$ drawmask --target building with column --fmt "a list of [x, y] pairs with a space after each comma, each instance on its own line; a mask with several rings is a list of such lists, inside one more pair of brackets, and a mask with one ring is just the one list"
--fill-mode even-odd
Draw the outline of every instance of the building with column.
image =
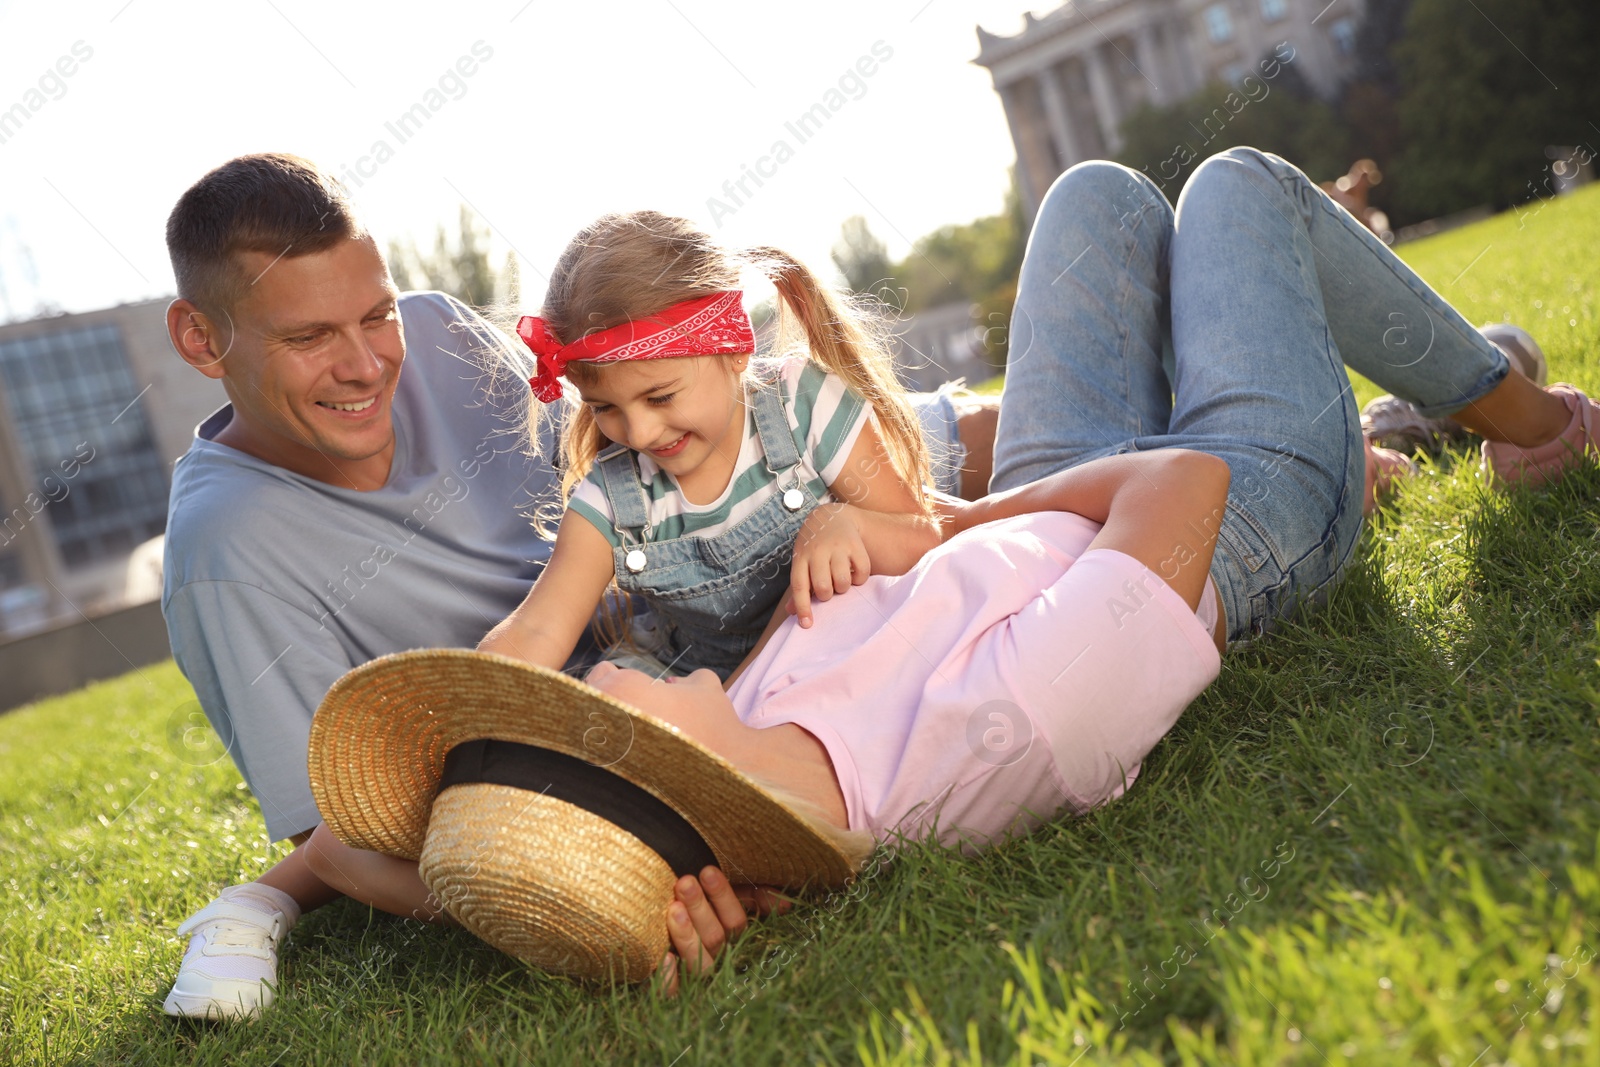
[[978, 26], [980, 53], [974, 62], [988, 69], [1002, 101], [1017, 153], [1018, 182], [1030, 217], [1057, 174], [1086, 159], [1114, 158], [1121, 147], [1120, 128], [1125, 117], [1144, 104], [1163, 106], [1184, 99], [1210, 83], [1236, 86], [1283, 43], [1292, 47], [1292, 64], [1316, 93], [1330, 99], [1350, 72], [1362, 0], [1111, 0], [1072, 0], [1041, 16], [1027, 13], [1022, 31], [1014, 36], [995, 35]]
[[61, 315], [0, 326], [0, 639], [122, 606], [129, 556], [140, 543], [163, 533], [172, 464], [187, 448], [196, 424], [227, 400], [219, 383], [194, 372], [171, 349], [165, 324], [166, 298], [80, 314]]

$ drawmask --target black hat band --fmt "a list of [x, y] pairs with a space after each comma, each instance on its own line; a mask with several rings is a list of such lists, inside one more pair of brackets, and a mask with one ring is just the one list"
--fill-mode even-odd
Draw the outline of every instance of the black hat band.
[[565, 753], [512, 741], [481, 739], [455, 745], [447, 754], [438, 791], [457, 785], [483, 783], [508, 786], [546, 795], [584, 809], [633, 835], [658, 854], [678, 876], [699, 874], [705, 867], [718, 865], [714, 853], [693, 826], [670, 806], [642, 788], [612, 772]]

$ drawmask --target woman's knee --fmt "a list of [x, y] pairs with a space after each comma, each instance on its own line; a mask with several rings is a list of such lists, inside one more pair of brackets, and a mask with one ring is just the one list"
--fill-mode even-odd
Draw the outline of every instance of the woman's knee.
[[1144, 174], [1115, 162], [1104, 160], [1089, 160], [1071, 167], [1057, 178], [1043, 198], [1034, 227], [1035, 232], [1046, 231], [1065, 225], [1082, 226], [1090, 219], [1103, 213], [1107, 219], [1132, 230], [1147, 213], [1170, 218], [1173, 209], [1158, 186]]
[[1224, 198], [1234, 195], [1234, 190], [1246, 185], [1255, 191], [1250, 196], [1289, 191], [1284, 182], [1315, 188], [1302, 172], [1281, 157], [1248, 146], [1239, 146], [1216, 153], [1202, 162], [1191, 175], [1179, 199], [1178, 213], [1181, 217], [1186, 207], [1192, 210], [1195, 203], [1219, 196]]

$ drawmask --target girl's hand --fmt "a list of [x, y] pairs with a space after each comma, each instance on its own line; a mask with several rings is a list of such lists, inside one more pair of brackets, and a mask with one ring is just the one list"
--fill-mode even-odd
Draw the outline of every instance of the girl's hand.
[[807, 517], [796, 540], [791, 564], [791, 587], [788, 608], [790, 613], [798, 616], [801, 627], [809, 628], [813, 622], [811, 598], [824, 602], [856, 585], [862, 584], [872, 575], [871, 563], [856, 515], [857, 509], [846, 503], [820, 504]]

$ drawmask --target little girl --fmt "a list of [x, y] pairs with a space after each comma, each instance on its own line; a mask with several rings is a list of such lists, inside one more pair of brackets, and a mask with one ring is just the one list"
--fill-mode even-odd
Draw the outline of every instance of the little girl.
[[[523, 317], [517, 332], [537, 358], [532, 392], [544, 406], [564, 398], [561, 376], [579, 391], [561, 436], [564, 512], [550, 560], [525, 601], [478, 646], [558, 670], [566, 663], [610, 584], [649, 603], [658, 624], [649, 652], [676, 674], [707, 667], [725, 679], [753, 647], [787, 589], [802, 626], [811, 624], [811, 599], [826, 600], [875, 574], [902, 574], [940, 539], [925, 490], [929, 463], [918, 420], [894, 377], [891, 361], [843, 301], [791, 256], [768, 247], [735, 254], [682, 220], [651, 211], [605, 216], [575, 236], [553, 268], [541, 317]], [[756, 342], [736, 285], [747, 266], [764, 272], [779, 293], [778, 359], [751, 365]]]

